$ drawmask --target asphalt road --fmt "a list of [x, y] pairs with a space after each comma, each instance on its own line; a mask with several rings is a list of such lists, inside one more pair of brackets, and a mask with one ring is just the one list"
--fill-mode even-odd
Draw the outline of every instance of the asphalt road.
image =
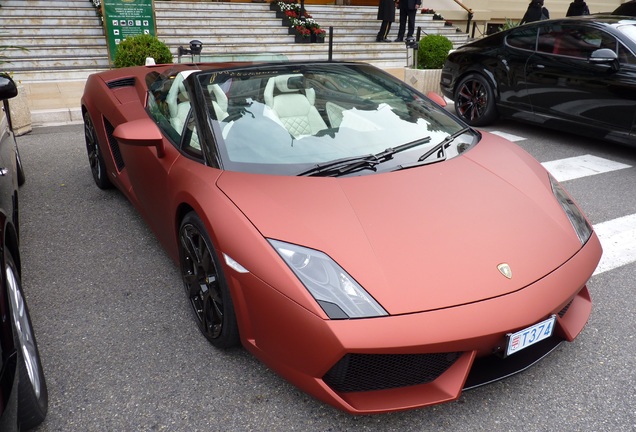
[[[635, 262], [594, 276], [588, 284], [594, 300], [593, 315], [577, 341], [563, 345], [536, 366], [509, 379], [466, 392], [456, 402], [406, 412], [369, 416], [350, 416], [309, 397], [273, 373], [243, 349], [220, 351], [213, 348], [198, 332], [185, 297], [177, 269], [130, 204], [116, 190], [101, 191], [94, 185], [87, 162], [81, 125], [38, 129], [18, 139], [28, 181], [20, 190], [23, 280], [49, 387], [49, 414], [40, 431], [385, 431], [636, 431], [636, 316], [633, 304], [636, 292], [636, 266]], [[594, 223], [636, 212], [636, 167], [602, 175], [570, 181], [565, 184]], [[493, 128], [529, 138], [519, 143], [542, 162], [587, 153], [636, 166], [636, 151], [559, 133], [540, 131], [519, 124], [502, 122]]]

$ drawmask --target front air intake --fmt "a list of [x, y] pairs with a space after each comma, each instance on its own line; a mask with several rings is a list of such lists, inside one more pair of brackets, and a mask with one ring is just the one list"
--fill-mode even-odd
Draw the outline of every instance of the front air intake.
[[332, 389], [338, 392], [357, 392], [389, 389], [429, 383], [436, 379], [453, 365], [462, 354], [460, 351], [450, 353], [420, 354], [348, 354], [341, 358], [325, 375], [323, 379]]

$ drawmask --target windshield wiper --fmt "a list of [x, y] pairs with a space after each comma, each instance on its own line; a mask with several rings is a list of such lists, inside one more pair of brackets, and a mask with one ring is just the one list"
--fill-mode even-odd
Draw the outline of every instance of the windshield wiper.
[[312, 167], [295, 175], [300, 176], [314, 176], [318, 175], [331, 176], [338, 176], [348, 172], [363, 169], [375, 169], [375, 165], [379, 163], [374, 157], [373, 155], [367, 155], [365, 156], [360, 156], [338, 159], [328, 162], [315, 165]]
[[426, 143], [430, 141], [430, 135], [417, 140], [403, 144], [394, 148], [388, 148], [379, 153], [353, 157], [338, 159], [321, 164], [317, 164], [310, 168], [297, 174], [299, 176], [314, 176], [318, 175], [329, 176], [337, 176], [365, 169], [375, 170], [376, 165], [392, 159], [395, 154]]
[[[449, 147], [452, 142], [459, 136], [471, 130], [469, 127], [465, 127], [448, 136], [438, 144], [433, 147], [417, 159], [417, 162], [399, 165], [394, 171], [440, 162], [446, 160], [445, 149]], [[433, 154], [437, 154], [437, 158], [429, 161], [427, 160]]]
[[418, 162], [421, 162], [429, 158], [432, 154], [437, 153], [438, 159], [442, 160], [446, 159], [445, 153], [445, 149], [449, 147], [451, 143], [454, 139], [470, 130], [471, 129], [467, 127], [465, 127], [448, 136], [438, 144], [432, 148], [424, 154], [418, 158]]

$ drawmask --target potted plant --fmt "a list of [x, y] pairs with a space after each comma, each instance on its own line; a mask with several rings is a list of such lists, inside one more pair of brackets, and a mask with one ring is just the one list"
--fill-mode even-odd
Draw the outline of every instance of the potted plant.
[[405, 81], [425, 94], [432, 91], [438, 93], [440, 92], [441, 71], [449, 52], [453, 47], [452, 42], [445, 36], [437, 34], [430, 34], [423, 37], [419, 42], [417, 46], [417, 69], [409, 68], [405, 69]]
[[325, 30], [324, 30], [319, 27], [314, 27], [312, 28], [311, 29], [311, 42], [324, 43], [325, 38], [326, 34]]
[[311, 41], [311, 31], [306, 27], [302, 25], [299, 25], [293, 28], [295, 28], [295, 42], [298, 43], [310, 43]]
[[145, 64], [147, 57], [152, 57], [157, 64], [173, 63], [173, 57], [167, 45], [156, 37], [148, 34], [142, 34], [128, 37], [118, 45], [114, 60], [114, 66], [117, 68], [132, 66], [140, 66]]
[[324, 42], [325, 32], [305, 9], [301, 11], [301, 7], [296, 0], [277, 0], [270, 2], [270, 9], [276, 11], [276, 16], [282, 19], [282, 25], [288, 28], [289, 35], [295, 35], [295, 43]]
[[304, 24], [307, 29], [309, 29], [310, 33], [311, 42], [324, 42], [325, 32], [320, 26], [314, 19], [310, 17], [305, 19]]
[[453, 49], [453, 44], [447, 37], [439, 34], [430, 34], [425, 36], [419, 41], [418, 48], [418, 68], [423, 69], [441, 69], [443, 66], [449, 51]]

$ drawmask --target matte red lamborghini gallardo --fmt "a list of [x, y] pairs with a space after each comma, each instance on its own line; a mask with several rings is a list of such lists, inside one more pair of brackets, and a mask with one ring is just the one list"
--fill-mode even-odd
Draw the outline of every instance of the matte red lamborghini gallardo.
[[503, 138], [471, 129], [428, 98], [376, 67], [358, 63], [320, 62], [238, 63], [147, 66], [109, 71], [89, 76], [82, 101], [88, 159], [95, 182], [101, 189], [114, 185], [132, 202], [180, 268], [185, 291], [200, 330], [216, 348], [241, 344], [278, 374], [316, 398], [351, 413], [374, 413], [408, 409], [454, 400], [466, 389], [497, 380], [527, 368], [565, 341], [571, 341], [583, 330], [592, 309], [587, 283], [601, 256], [601, 245], [590, 224], [562, 186], [533, 157]]

